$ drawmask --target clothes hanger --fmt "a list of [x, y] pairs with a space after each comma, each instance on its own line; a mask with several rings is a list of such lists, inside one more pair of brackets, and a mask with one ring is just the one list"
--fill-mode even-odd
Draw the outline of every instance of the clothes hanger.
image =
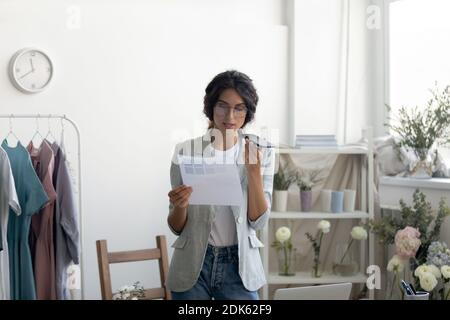
[[65, 146], [64, 141], [64, 124], [63, 119], [67, 119], [66, 118], [65, 114], [64, 116], [60, 118], [61, 129], [61, 133], [60, 144], [59, 146], [63, 152], [63, 154], [66, 154]]
[[[36, 148], [38, 146], [36, 145], [41, 145], [45, 138], [44, 138], [39, 129], [39, 122], [38, 120], [40, 117], [39, 113], [36, 118], [36, 131], [32, 138], [31, 137], [31, 141]], [[37, 144], [34, 143], [34, 139], [38, 134], [41, 138], [41, 143]]]
[[14, 132], [13, 133], [12, 118], [15, 116], [11, 115], [9, 118], [9, 127], [10, 129], [6, 137], [5, 138], [5, 139], [7, 143], [7, 145], [11, 145], [8, 141], [8, 139], [11, 135], [16, 138], [17, 141], [16, 146], [20, 141], [20, 139], [16, 136]]
[[53, 142], [56, 142], [57, 139], [56, 139], [51, 130], [50, 121], [50, 114], [48, 117], [48, 131], [45, 137], [45, 141], [46, 140], [50, 142], [49, 138], [50, 136], [53, 140]]

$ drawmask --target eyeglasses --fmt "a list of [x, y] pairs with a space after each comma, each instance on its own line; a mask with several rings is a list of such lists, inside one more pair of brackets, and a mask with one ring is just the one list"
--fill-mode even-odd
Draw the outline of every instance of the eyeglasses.
[[238, 118], [242, 118], [246, 116], [247, 110], [246, 106], [242, 106], [234, 107], [235, 108], [230, 107], [225, 104], [219, 102], [215, 105], [214, 109], [215, 111], [218, 116], [223, 117], [228, 113], [229, 109], [232, 109], [234, 117]]

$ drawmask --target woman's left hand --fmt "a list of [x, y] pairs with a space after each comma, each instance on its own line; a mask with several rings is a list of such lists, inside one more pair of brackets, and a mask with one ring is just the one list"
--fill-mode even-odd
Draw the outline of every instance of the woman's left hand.
[[245, 140], [245, 163], [247, 170], [248, 174], [260, 174], [261, 163], [261, 159], [263, 159], [263, 154], [261, 150], [256, 146], [256, 144], [251, 141], [247, 138]]

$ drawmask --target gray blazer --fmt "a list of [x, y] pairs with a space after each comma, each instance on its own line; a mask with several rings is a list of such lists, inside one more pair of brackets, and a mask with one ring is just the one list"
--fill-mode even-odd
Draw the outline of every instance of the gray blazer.
[[[264, 193], [268, 206], [267, 211], [255, 221], [250, 221], [247, 217], [247, 173], [244, 161], [244, 149], [245, 145], [244, 134], [240, 128], [238, 142], [240, 146], [239, 150], [238, 166], [244, 201], [242, 206], [231, 206], [235, 218], [238, 242], [239, 262], [239, 273], [246, 289], [250, 291], [256, 291], [266, 283], [265, 274], [259, 252], [259, 248], [264, 246], [257, 237], [256, 230], [261, 229], [267, 221], [271, 210], [275, 153], [273, 149], [264, 149], [261, 165], [261, 172], [263, 176]], [[180, 235], [168, 226], [178, 237], [172, 245], [174, 252], [170, 265], [167, 285], [170, 290], [177, 292], [186, 291], [193, 287], [197, 280], [201, 271], [207, 247], [212, 222], [215, 214], [213, 205], [189, 205], [187, 211], [187, 221]], [[205, 135], [177, 144], [170, 168], [170, 176], [172, 188], [182, 184], [182, 180], [176, 154], [194, 155], [206, 157], [211, 154], [211, 128]], [[173, 206], [170, 202], [169, 210], [173, 210]]]

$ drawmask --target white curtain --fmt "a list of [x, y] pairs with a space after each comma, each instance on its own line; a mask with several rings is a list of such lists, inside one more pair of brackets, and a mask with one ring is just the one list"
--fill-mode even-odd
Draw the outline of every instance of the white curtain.
[[356, 142], [361, 136], [361, 130], [368, 125], [379, 127], [380, 117], [378, 110], [383, 103], [380, 81], [383, 77], [380, 67], [379, 50], [375, 50], [376, 42], [382, 35], [382, 10], [381, 1], [359, 0], [294, 0], [295, 24], [293, 28], [294, 54], [294, 90], [293, 94], [294, 114], [291, 133], [296, 134], [336, 134], [339, 143]]

